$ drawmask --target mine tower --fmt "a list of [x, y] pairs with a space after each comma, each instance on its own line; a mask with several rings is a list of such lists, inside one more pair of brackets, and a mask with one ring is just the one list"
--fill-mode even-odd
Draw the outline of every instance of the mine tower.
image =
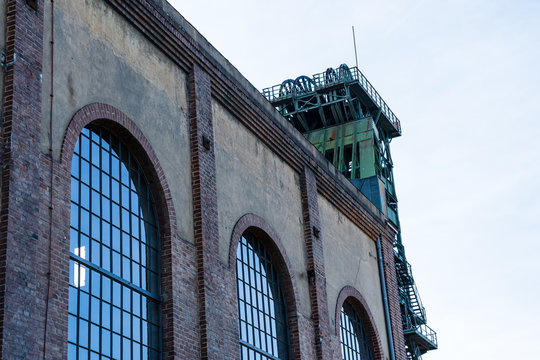
[[414, 281], [410, 265], [407, 261], [401, 235], [390, 145], [392, 139], [401, 136], [401, 125], [399, 120], [364, 75], [355, 67], [350, 68], [343, 64], [336, 68], [329, 68], [325, 71], [311, 76], [300, 76], [295, 79], [288, 79], [277, 85], [264, 89], [263, 94], [272, 105], [324, 155], [345, 176], [381, 211], [385, 201], [389, 220], [397, 232], [394, 244], [394, 257], [399, 290], [402, 321], [408, 359], [418, 360], [427, 351], [437, 349], [437, 335], [427, 324], [426, 313]]

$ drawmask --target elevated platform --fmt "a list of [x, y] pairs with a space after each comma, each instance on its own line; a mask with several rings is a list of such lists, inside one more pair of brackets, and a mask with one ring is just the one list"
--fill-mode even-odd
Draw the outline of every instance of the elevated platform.
[[326, 95], [331, 94], [331, 98], [325, 97], [330, 100], [326, 104], [333, 102], [329, 99], [337, 99], [341, 97], [337, 92], [341, 89], [348, 88], [351, 97], [358, 99], [375, 119], [380, 123], [380, 127], [391, 137], [401, 136], [401, 126], [399, 120], [372, 85], [357, 67], [349, 68], [345, 65], [341, 65], [338, 69], [329, 68], [324, 72], [313, 75], [313, 77], [301, 76], [295, 80], [289, 79], [278, 85], [263, 89], [263, 94], [274, 107], [283, 107], [293, 102], [298, 103], [290, 112], [307, 111], [317, 108], [322, 105], [319, 95]]
[[408, 343], [411, 339], [423, 355], [426, 351], [435, 350], [438, 348], [437, 340], [437, 336], [436, 332], [427, 325], [423, 324], [413, 327], [404, 329], [404, 335]]

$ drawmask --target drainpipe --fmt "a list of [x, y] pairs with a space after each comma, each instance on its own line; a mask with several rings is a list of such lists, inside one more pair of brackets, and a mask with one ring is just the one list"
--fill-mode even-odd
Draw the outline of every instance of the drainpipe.
[[389, 347], [390, 355], [390, 360], [395, 360], [395, 355], [391, 324], [389, 310], [388, 300], [386, 287], [386, 283], [383, 264], [381, 244], [380, 235], [377, 238], [377, 243], [376, 243], [378, 258], [379, 271], [381, 287], [385, 317], [386, 325], [386, 329]]
[[53, 154], [53, 123], [54, 75], [54, 0], [50, 0], [50, 9], [51, 13], [50, 22], [50, 96], [49, 123], [49, 143], [50, 167], [49, 210], [49, 219], [48, 235], [49, 239], [48, 246], [48, 262], [46, 299], [45, 306], [44, 332], [43, 341], [43, 360], [45, 360], [47, 356], [47, 345], [49, 306], [51, 296], [52, 256], [52, 251], [53, 241], [52, 237], [53, 233], [53, 206], [54, 164], [55, 160]]

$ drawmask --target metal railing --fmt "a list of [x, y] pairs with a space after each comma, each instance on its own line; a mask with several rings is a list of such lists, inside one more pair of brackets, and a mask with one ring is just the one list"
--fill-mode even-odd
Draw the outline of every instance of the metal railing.
[[424, 324], [421, 324], [409, 329], [405, 329], [404, 333], [407, 334], [415, 332], [423, 337], [436, 347], [438, 346], [437, 341], [437, 335], [435, 331], [428, 326]]
[[362, 72], [356, 67], [349, 68], [343, 65], [336, 69], [329, 68], [327, 71], [313, 75], [311, 83], [306, 86], [305, 81], [306, 77], [302, 76], [298, 78], [304, 80], [300, 86], [295, 81], [287, 80], [280, 84], [263, 89], [262, 93], [268, 101], [273, 102], [305, 95], [309, 93], [341, 84], [358, 82], [364, 91], [378, 107], [384, 115], [394, 126], [401, 134], [401, 126], [399, 120]]

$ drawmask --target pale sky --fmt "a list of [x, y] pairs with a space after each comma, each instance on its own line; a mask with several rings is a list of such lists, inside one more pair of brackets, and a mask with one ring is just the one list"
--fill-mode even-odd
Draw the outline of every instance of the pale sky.
[[490, 359], [540, 359], [537, 348], [540, 325], [540, 238], [537, 228], [540, 224], [539, 186], [540, 128], [540, 6], [539, 0], [369, 1], [286, 1], [208, 0], [203, 2], [172, 0], [173, 4], [258, 90], [301, 75], [312, 75], [343, 63], [354, 66], [351, 26], [355, 26], [360, 68], [401, 121], [404, 135], [391, 143], [404, 244], [428, 317], [428, 324], [438, 332], [439, 350], [427, 353], [423, 360]]

